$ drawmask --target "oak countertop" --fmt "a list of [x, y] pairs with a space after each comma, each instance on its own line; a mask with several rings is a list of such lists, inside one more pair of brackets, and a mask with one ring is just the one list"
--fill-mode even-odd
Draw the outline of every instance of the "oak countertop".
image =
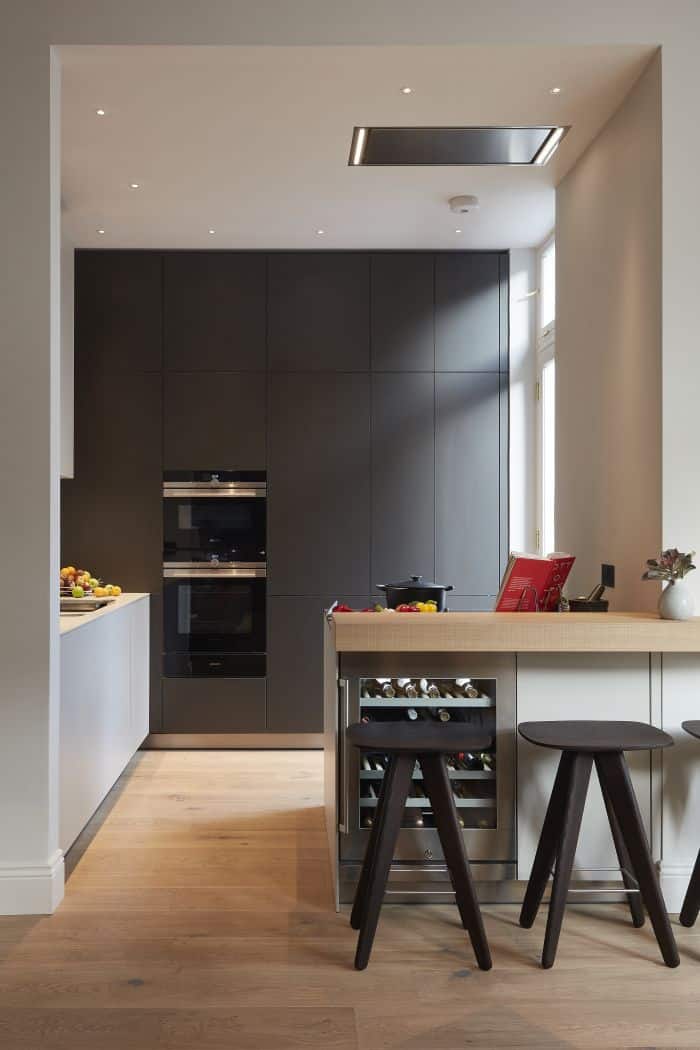
[[408, 613], [336, 613], [330, 619], [336, 652], [530, 652], [534, 653], [639, 652], [700, 653], [700, 616], [684, 621], [663, 620], [657, 614], [627, 612], [587, 613], [532, 613], [456, 612], [432, 614]]
[[102, 619], [134, 602], [149, 598], [149, 593], [125, 593], [113, 600], [108, 602], [104, 607], [93, 612], [87, 612], [83, 614], [60, 614], [60, 635], [62, 636], [96, 621]]

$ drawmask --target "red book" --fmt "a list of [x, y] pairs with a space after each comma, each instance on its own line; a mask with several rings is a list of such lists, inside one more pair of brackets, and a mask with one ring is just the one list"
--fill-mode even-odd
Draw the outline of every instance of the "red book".
[[554, 553], [544, 556], [513, 552], [510, 556], [503, 578], [494, 611], [556, 611], [565, 584], [575, 560], [574, 556], [564, 553]]

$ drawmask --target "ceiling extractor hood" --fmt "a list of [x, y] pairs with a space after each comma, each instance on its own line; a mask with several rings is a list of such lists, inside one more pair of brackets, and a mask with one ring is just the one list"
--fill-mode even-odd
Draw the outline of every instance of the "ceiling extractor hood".
[[550, 159], [569, 128], [555, 125], [514, 127], [354, 127], [349, 160], [350, 166], [451, 165], [544, 165]]

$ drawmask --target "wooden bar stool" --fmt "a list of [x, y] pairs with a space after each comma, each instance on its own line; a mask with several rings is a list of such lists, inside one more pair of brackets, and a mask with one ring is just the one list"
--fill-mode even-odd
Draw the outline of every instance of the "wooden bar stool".
[[[693, 926], [700, 910], [700, 852], [699, 850], [679, 917], [680, 923], [687, 927]], [[700, 720], [690, 720], [682, 722], [682, 728], [693, 737], [700, 738]]]
[[[665, 964], [676, 967], [680, 960], [658, 881], [624, 754], [627, 750], [649, 750], [668, 747], [674, 743], [668, 734], [645, 723], [614, 721], [552, 721], [521, 723], [518, 728], [521, 735], [532, 744], [558, 750], [562, 753], [521, 911], [520, 925], [529, 929], [535, 920], [549, 876], [556, 861], [541, 965], [548, 969], [554, 963], [592, 766], [595, 762], [634, 924], [641, 927], [644, 919], [639, 896], [647, 908]], [[635, 897], [635, 883], [640, 895]]]
[[420, 762], [426, 793], [430, 802], [463, 925], [469, 934], [479, 967], [484, 970], [492, 968], [491, 956], [473, 883], [445, 760], [446, 754], [464, 751], [480, 751], [490, 746], [492, 738], [489, 733], [462, 723], [443, 724], [390, 722], [351, 725], [347, 730], [348, 739], [356, 747], [366, 751], [376, 751], [389, 755], [389, 763], [383, 779], [375, 816], [355, 896], [350, 920], [353, 928], [360, 931], [355, 958], [355, 967], [362, 971], [368, 964], [397, 839], [416, 761]]

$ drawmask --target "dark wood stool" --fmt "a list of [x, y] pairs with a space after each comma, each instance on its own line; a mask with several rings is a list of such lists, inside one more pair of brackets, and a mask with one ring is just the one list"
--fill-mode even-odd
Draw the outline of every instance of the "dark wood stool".
[[673, 968], [680, 962], [624, 754], [627, 750], [651, 750], [673, 745], [672, 737], [660, 730], [645, 723], [606, 721], [523, 722], [518, 728], [521, 735], [535, 745], [561, 750], [562, 754], [544, 822], [520, 916], [520, 925], [529, 929], [535, 920], [549, 876], [556, 861], [541, 965], [548, 969], [554, 963], [592, 766], [595, 762], [634, 924], [640, 927], [644, 921], [641, 900], [647, 908], [665, 964]]
[[[694, 867], [679, 916], [680, 923], [687, 927], [693, 926], [700, 910], [700, 852], [699, 850]], [[682, 728], [693, 737], [700, 738], [700, 720], [690, 720], [682, 722]]]
[[464, 751], [481, 751], [491, 745], [491, 734], [464, 724], [446, 724], [384, 722], [352, 725], [346, 730], [349, 741], [361, 750], [376, 751], [389, 755], [389, 763], [383, 779], [373, 824], [356, 892], [350, 921], [353, 928], [360, 931], [355, 958], [355, 967], [362, 971], [368, 964], [397, 839], [416, 761], [420, 762], [426, 793], [429, 798], [464, 929], [468, 931], [479, 967], [484, 970], [492, 968], [491, 956], [473, 884], [462, 831], [458, 819], [445, 760], [446, 754]]

